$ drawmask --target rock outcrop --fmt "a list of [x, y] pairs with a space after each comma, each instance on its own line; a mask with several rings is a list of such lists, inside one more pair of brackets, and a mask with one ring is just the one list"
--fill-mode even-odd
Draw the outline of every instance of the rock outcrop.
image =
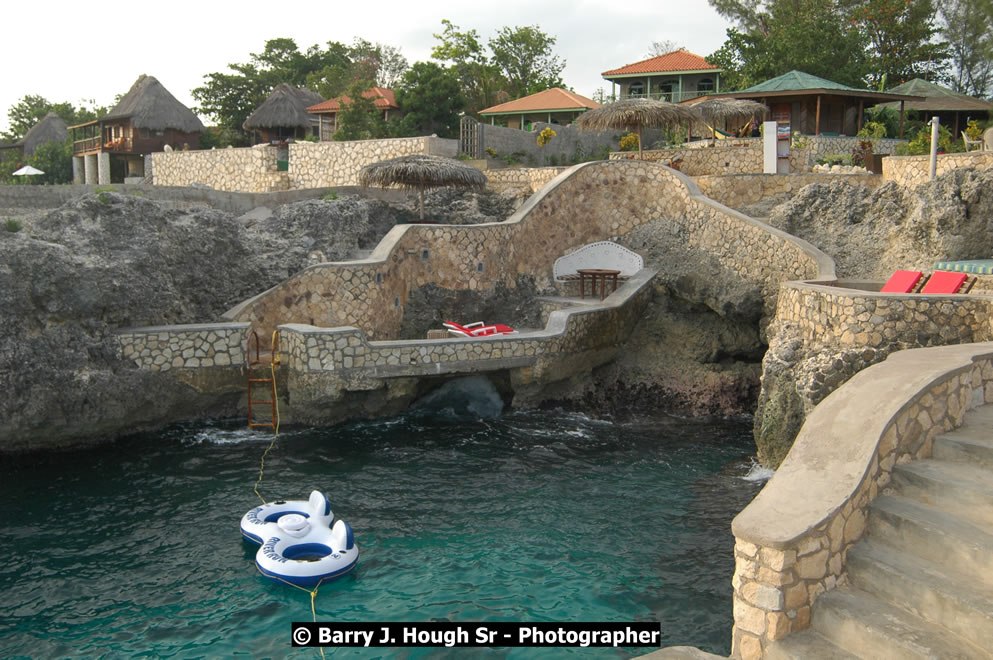
[[[138, 196], [101, 192], [75, 198], [47, 215], [29, 211], [19, 232], [0, 226], [0, 384], [6, 396], [0, 399], [0, 451], [85, 444], [109, 439], [120, 433], [171, 420], [236, 414], [242, 388], [207, 387], [212, 393], [197, 392], [171, 379], [158, 378], [119, 358], [114, 330], [124, 327], [212, 322], [233, 305], [272, 286], [316, 261], [348, 259], [373, 248], [398, 220], [409, 221], [415, 210], [354, 198], [303, 201], [238, 217], [214, 209], [171, 210]], [[493, 222], [513, 200], [492, 194], [463, 193], [428, 206], [434, 217], [443, 219], [458, 205], [459, 222]]]
[[[937, 260], [990, 258], [993, 254], [993, 170], [957, 169], [937, 177], [934, 182], [908, 190], [889, 182], [874, 190], [841, 182], [805, 186], [795, 198], [773, 210], [768, 223], [814, 244], [836, 260], [839, 279], [885, 279], [896, 269], [932, 270]], [[769, 346], [763, 360], [762, 387], [755, 415], [755, 435], [761, 461], [775, 467], [783, 460], [808, 413], [822, 400], [860, 370], [883, 360], [894, 350], [959, 341], [953, 333], [922, 332], [916, 343], [907, 345], [905, 335], [894, 341], [886, 340], [877, 345], [840, 345], [833, 337], [806, 344], [795, 327], [777, 318], [769, 328]]]

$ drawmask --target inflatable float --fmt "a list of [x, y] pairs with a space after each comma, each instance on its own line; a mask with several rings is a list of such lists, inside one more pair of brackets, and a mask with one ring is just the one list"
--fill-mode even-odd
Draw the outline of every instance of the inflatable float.
[[262, 575], [303, 587], [317, 586], [323, 581], [343, 575], [355, 567], [359, 553], [352, 530], [348, 524], [341, 520], [335, 521], [327, 495], [314, 490], [307, 501], [280, 501], [264, 504], [249, 511], [241, 519], [240, 528], [244, 538], [261, 546], [256, 555], [256, 564]]

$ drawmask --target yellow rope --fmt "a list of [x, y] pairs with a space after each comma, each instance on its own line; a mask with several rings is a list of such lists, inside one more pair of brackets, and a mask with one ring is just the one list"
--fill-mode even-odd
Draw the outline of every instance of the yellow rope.
[[[269, 577], [306, 592], [310, 594], [312, 617], [313, 622], [317, 624], [315, 604], [315, 600], [318, 590], [325, 578], [321, 578], [313, 590], [310, 590], [285, 580], [277, 576], [273, 575]], [[317, 647], [323, 659], [325, 656], [323, 647]]]

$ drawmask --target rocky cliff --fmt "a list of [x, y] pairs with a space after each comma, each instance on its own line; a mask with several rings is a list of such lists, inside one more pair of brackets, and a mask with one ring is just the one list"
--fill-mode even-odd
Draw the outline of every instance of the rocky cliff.
[[[101, 192], [78, 197], [52, 212], [21, 210], [0, 229], [0, 382], [5, 396], [0, 399], [0, 450], [83, 444], [111, 438], [124, 431], [171, 420], [236, 414], [241, 390], [200, 394], [170, 379], [155, 377], [118, 358], [114, 330], [123, 327], [216, 321], [231, 306], [272, 286], [316, 261], [349, 259], [373, 248], [398, 220], [408, 221], [414, 209], [354, 198], [303, 201], [269, 210], [261, 208], [241, 216], [202, 207], [189, 210], [166, 210], [162, 205], [138, 196]], [[489, 193], [428, 196], [429, 213], [442, 220], [457, 210], [459, 222], [493, 222], [507, 217], [518, 201]]]
[[[989, 258], [993, 255], [993, 170], [958, 169], [939, 176], [933, 182], [908, 190], [889, 182], [874, 190], [841, 182], [805, 186], [796, 197], [774, 209], [767, 222], [816, 245], [836, 260], [839, 279], [886, 279], [896, 269], [913, 269], [930, 272], [937, 260]], [[891, 352], [910, 347], [902, 341], [884, 341], [879, 346], [841, 345], [833, 340], [806, 344], [795, 327], [777, 319], [769, 329], [769, 346], [763, 360], [762, 386], [755, 417], [755, 436], [762, 462], [776, 467], [785, 456], [809, 411], [861, 369], [884, 360]], [[952, 335], [921, 332], [917, 345], [932, 345], [956, 340]]]

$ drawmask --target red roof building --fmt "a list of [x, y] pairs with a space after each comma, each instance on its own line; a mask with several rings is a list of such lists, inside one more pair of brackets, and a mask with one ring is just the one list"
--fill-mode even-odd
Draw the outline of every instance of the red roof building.
[[[692, 98], [720, 91], [720, 74], [724, 70], [709, 63], [700, 56], [681, 49], [669, 53], [603, 72], [602, 77], [612, 83], [612, 95], [616, 98], [648, 98], [659, 99], [677, 103]], [[617, 85], [620, 89], [618, 95]]]
[[[308, 107], [307, 112], [318, 116], [320, 123], [320, 139], [324, 141], [331, 140], [334, 133], [337, 129], [337, 113], [353, 101], [346, 94]], [[371, 99], [376, 108], [383, 112], [382, 118], [386, 121], [398, 117], [400, 108], [396, 102], [393, 90], [379, 87], [373, 87], [361, 93], [362, 97]]]
[[576, 93], [556, 87], [512, 101], [496, 105], [480, 111], [480, 116], [489, 118], [491, 124], [506, 122], [507, 127], [528, 130], [534, 122], [543, 122], [567, 125], [587, 110], [602, 107], [599, 103]]

